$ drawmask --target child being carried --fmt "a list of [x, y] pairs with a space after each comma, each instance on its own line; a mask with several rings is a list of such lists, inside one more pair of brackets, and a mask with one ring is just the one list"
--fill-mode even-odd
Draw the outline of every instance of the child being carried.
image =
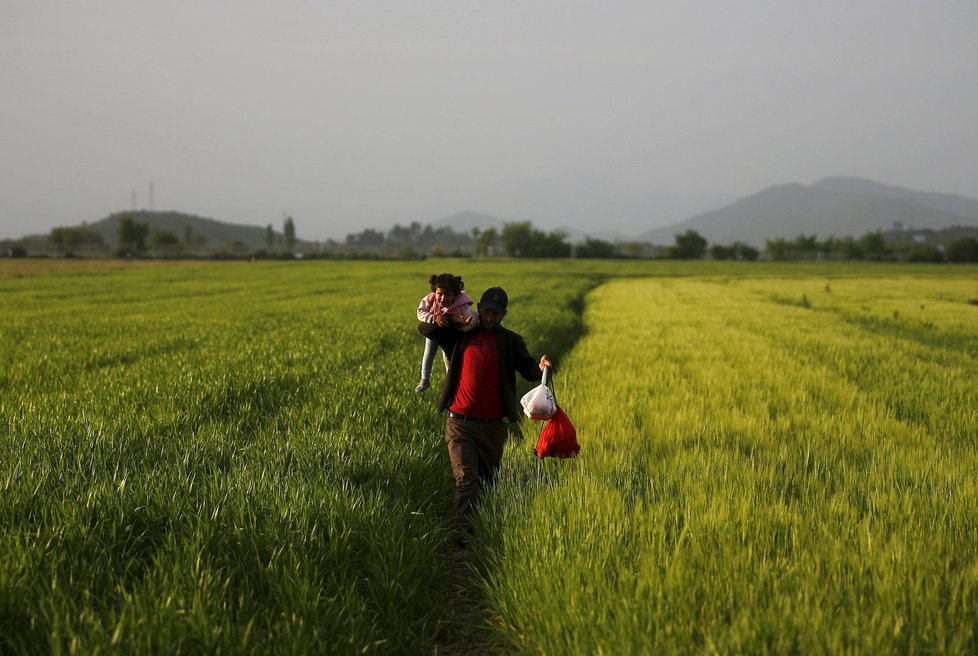
[[[478, 316], [472, 308], [473, 302], [464, 290], [462, 277], [444, 273], [429, 277], [431, 292], [421, 299], [417, 312], [418, 321], [444, 326], [453, 325], [465, 332], [472, 330], [478, 323]], [[426, 338], [421, 367], [421, 376], [420, 381], [415, 388], [415, 392], [424, 392], [430, 385], [431, 368], [438, 346], [431, 340]], [[448, 364], [448, 356], [443, 352], [443, 358], [447, 372]]]

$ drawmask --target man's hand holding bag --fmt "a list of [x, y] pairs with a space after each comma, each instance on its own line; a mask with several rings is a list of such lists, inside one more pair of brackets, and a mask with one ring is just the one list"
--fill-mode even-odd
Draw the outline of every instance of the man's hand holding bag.
[[545, 420], [546, 424], [541, 432], [534, 452], [539, 458], [552, 457], [566, 458], [575, 457], [580, 450], [575, 427], [562, 409], [558, 406], [554, 392], [548, 385], [550, 370], [548, 366], [544, 371], [542, 384], [526, 394], [521, 401], [526, 415], [536, 420]]

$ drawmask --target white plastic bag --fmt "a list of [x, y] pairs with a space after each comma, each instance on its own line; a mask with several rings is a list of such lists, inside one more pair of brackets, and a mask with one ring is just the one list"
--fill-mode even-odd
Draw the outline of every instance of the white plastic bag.
[[552, 418], [556, 412], [557, 408], [556, 400], [552, 391], [547, 385], [549, 377], [549, 367], [544, 367], [542, 383], [528, 392], [522, 397], [521, 402], [525, 415], [534, 420], [548, 420]]

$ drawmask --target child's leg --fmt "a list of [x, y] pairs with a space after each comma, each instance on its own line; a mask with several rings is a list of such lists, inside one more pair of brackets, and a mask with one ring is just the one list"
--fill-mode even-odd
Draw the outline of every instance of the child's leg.
[[443, 348], [442, 353], [442, 358], [444, 363], [446, 375], [448, 373], [449, 369], [449, 363], [450, 363], [448, 355]]
[[426, 338], [425, 341], [425, 347], [421, 367], [421, 379], [426, 381], [430, 380], [431, 374], [431, 370], [436, 353], [438, 348], [437, 344], [430, 339]]

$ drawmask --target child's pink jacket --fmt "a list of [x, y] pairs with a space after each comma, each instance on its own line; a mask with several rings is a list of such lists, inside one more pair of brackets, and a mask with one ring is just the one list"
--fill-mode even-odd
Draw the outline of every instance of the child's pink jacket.
[[463, 289], [456, 297], [452, 304], [446, 308], [436, 301], [434, 292], [429, 293], [420, 302], [417, 312], [418, 320], [427, 323], [435, 323], [435, 316], [453, 316], [463, 319], [472, 316], [474, 322], [478, 318], [472, 307], [473, 301]]

